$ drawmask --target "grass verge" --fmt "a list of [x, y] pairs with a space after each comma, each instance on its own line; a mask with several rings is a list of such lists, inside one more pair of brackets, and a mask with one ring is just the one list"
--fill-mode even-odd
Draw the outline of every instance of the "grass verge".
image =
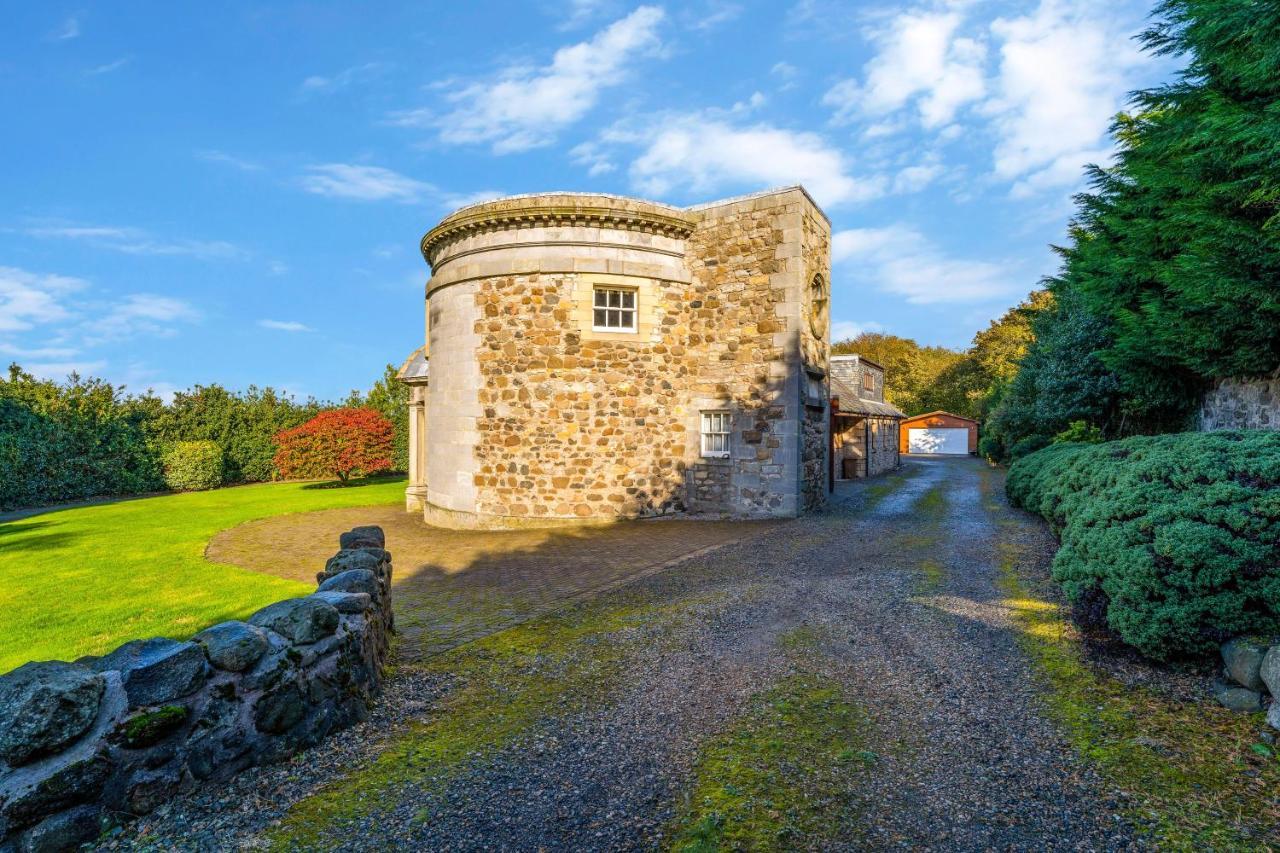
[[1163, 849], [1275, 849], [1280, 821], [1280, 763], [1257, 738], [1263, 714], [1235, 714], [1209, 701], [1179, 702], [1139, 687], [1131, 687], [1089, 665], [1080, 643], [1058, 605], [1037, 594], [1017, 573], [1017, 549], [1007, 545], [1001, 567], [1000, 581], [1025, 650], [1029, 653], [1046, 685], [1045, 702], [1077, 752], [1131, 797], [1130, 818]]
[[[847, 699], [841, 686], [803, 665], [799, 672], [783, 679], [756, 698], [728, 729], [703, 747], [685, 808], [671, 827], [671, 849], [692, 853], [720, 850], [782, 850], [811, 847], [822, 839], [848, 838], [856, 831], [850, 777], [876, 757], [865, 750], [863, 736], [868, 724], [865, 712]], [[798, 660], [813, 660], [817, 644], [809, 629], [802, 628], [781, 637], [781, 645]]]
[[67, 659], [103, 653], [128, 640], [153, 636], [184, 638], [215, 622], [243, 617], [271, 601], [312, 591], [311, 585], [205, 561], [204, 550], [209, 539], [220, 530], [254, 519], [323, 509], [396, 503], [403, 499], [403, 478], [381, 478], [348, 488], [319, 488], [313, 483], [264, 484], [146, 498], [60, 510], [0, 523], [0, 608], [6, 615], [5, 631], [0, 632], [0, 673], [32, 660]]

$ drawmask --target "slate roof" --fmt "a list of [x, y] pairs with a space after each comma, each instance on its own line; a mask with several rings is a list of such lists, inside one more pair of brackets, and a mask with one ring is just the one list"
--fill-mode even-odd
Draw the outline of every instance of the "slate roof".
[[903, 412], [890, 404], [861, 398], [852, 388], [838, 377], [833, 374], [830, 378], [831, 395], [839, 400], [838, 413], [901, 419], [906, 417]]

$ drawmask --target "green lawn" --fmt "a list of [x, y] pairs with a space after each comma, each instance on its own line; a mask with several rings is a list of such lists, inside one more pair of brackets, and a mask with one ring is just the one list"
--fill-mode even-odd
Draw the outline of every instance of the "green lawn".
[[403, 500], [403, 478], [371, 480], [342, 489], [307, 483], [264, 484], [139, 499], [49, 512], [0, 524], [0, 668], [3, 673], [30, 660], [65, 659], [103, 653], [128, 640], [153, 636], [184, 638], [218, 621], [242, 617], [275, 600], [313, 591], [310, 585], [205, 561], [203, 554], [209, 539], [219, 531], [244, 522], [277, 515], [343, 507], [393, 504]]

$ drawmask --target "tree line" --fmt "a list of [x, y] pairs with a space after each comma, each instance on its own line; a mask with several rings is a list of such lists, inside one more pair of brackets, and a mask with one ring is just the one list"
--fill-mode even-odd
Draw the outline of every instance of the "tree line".
[[1039, 290], [978, 332], [968, 350], [960, 351], [937, 346], [922, 346], [913, 340], [886, 333], [868, 332], [834, 343], [832, 354], [857, 354], [885, 368], [885, 395], [887, 400], [910, 416], [941, 410], [981, 420], [987, 414], [996, 391], [1012, 379], [1033, 338], [1032, 324], [1036, 314], [1052, 303], [1052, 297]]
[[303, 402], [270, 387], [234, 391], [217, 384], [199, 385], [175, 394], [169, 403], [149, 392], [135, 396], [104, 380], [73, 375], [63, 382], [37, 379], [14, 363], [0, 380], [0, 509], [42, 505], [96, 496], [146, 493], [165, 489], [164, 461], [176, 446], [193, 442], [212, 442], [220, 456], [221, 481], [225, 484], [271, 481], [281, 476], [276, 460], [276, 434], [305, 424], [321, 412], [340, 407], [362, 407], [377, 411], [393, 424], [391, 470], [408, 470], [408, 389], [395, 379], [395, 368], [389, 364], [368, 392], [354, 391], [337, 404], [308, 398]]

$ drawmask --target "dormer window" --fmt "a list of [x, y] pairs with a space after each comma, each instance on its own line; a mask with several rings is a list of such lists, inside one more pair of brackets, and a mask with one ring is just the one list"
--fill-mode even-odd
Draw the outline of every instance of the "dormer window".
[[873, 374], [869, 371], [863, 371], [862, 378], [863, 389], [866, 391], [875, 391], [875, 379]]
[[607, 287], [594, 287], [593, 304], [593, 331], [633, 333], [637, 331], [636, 291], [632, 289]]

